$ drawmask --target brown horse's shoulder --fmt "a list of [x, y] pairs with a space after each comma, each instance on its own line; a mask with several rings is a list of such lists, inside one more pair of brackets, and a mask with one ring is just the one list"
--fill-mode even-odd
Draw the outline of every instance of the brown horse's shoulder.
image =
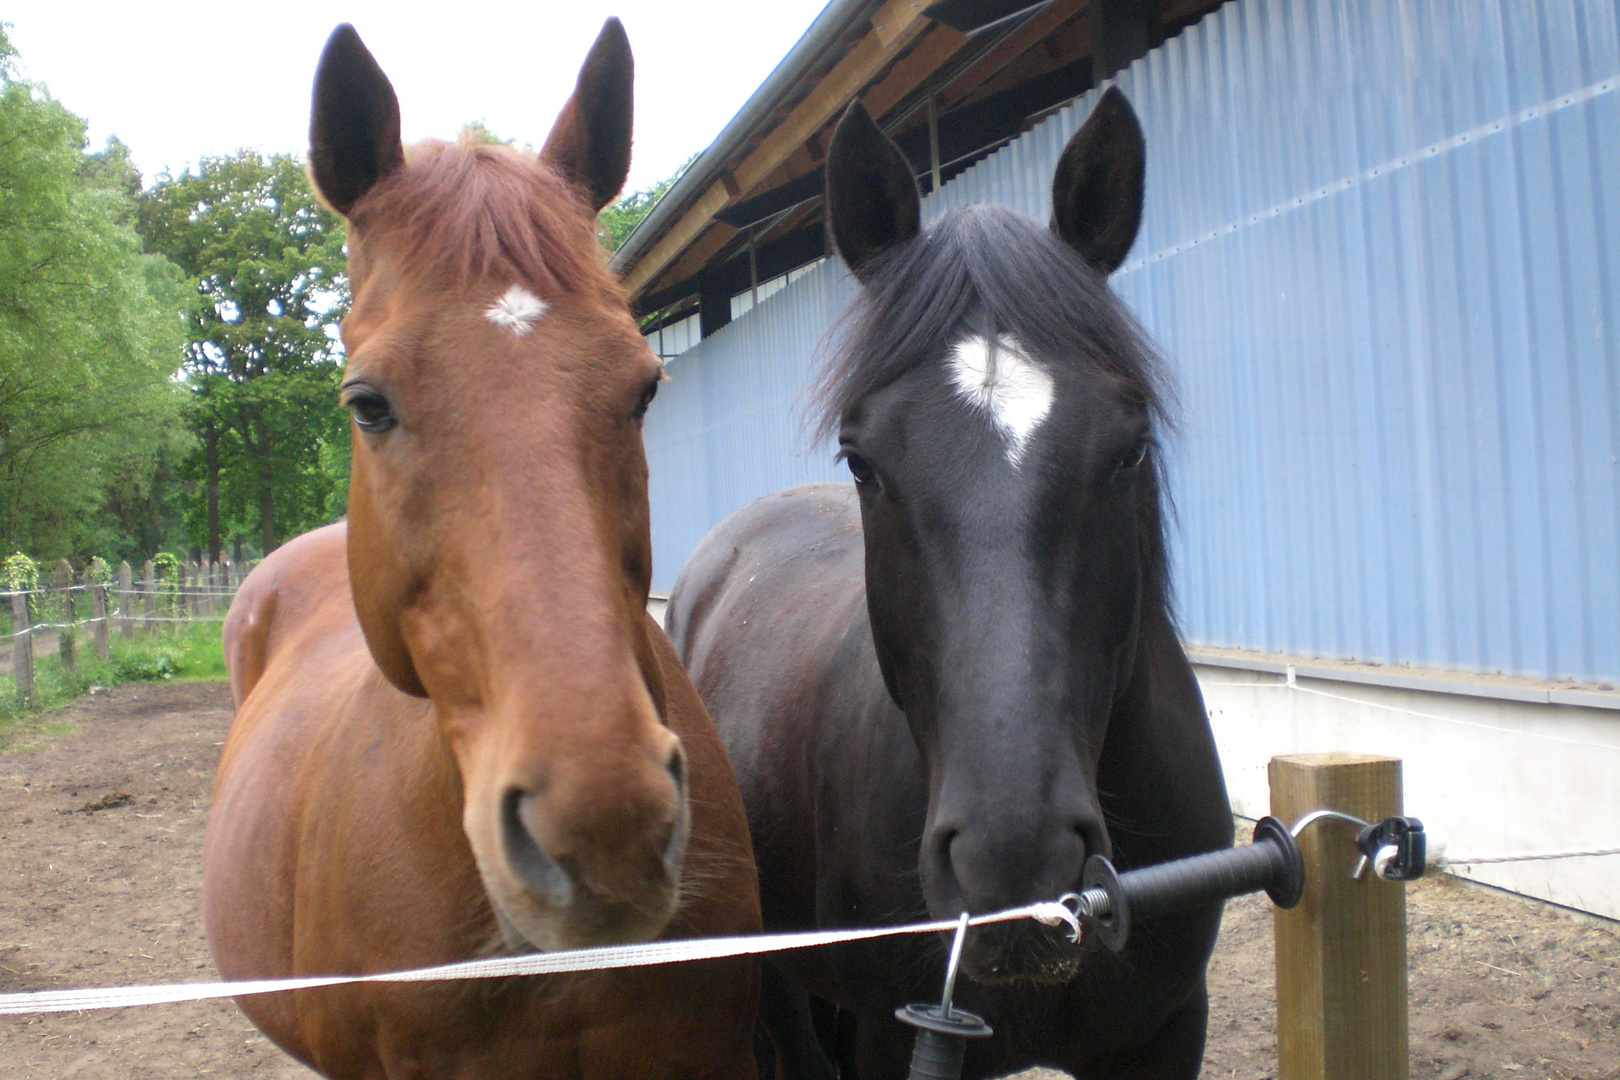
[[756, 866], [746, 815], [731, 763], [710, 716], [661, 626], [648, 614], [645, 625], [664, 690], [666, 723], [682, 740], [692, 792], [703, 794], [692, 799], [693, 822], [682, 883], [683, 896], [677, 916], [665, 936], [720, 936], [758, 932], [761, 927]]
[[340, 522], [297, 537], [271, 553], [244, 580], [233, 599], [221, 633], [235, 706], [239, 709], [264, 674], [276, 649], [298, 631], [326, 621], [321, 616], [353, 619], [346, 558], [346, 525]]

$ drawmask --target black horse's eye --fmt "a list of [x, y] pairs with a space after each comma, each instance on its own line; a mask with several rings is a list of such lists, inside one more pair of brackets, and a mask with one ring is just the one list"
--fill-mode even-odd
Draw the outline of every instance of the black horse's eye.
[[873, 485], [875, 481], [875, 473], [865, 459], [859, 455], [851, 452], [847, 452], [842, 456], [853, 478], [858, 485], [865, 487]]
[[1146, 458], [1150, 447], [1151, 439], [1144, 437], [1136, 442], [1132, 447], [1119, 461], [1116, 467], [1116, 474], [1128, 473], [1141, 465]]
[[651, 382], [643, 391], [640, 396], [633, 412], [633, 419], [638, 423], [642, 420], [655, 397], [661, 377]]
[[360, 392], [351, 395], [347, 403], [356, 423], [361, 429], [373, 434], [380, 434], [391, 430], [397, 423], [397, 419], [387, 399], [373, 392]]

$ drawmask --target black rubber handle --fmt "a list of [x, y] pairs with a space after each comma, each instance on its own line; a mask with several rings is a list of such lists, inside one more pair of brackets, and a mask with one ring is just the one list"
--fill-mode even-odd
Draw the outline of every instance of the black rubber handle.
[[919, 1029], [915, 1037], [913, 1053], [907, 1080], [961, 1080], [965, 1057], [966, 1041], [963, 1037], [942, 1034], [931, 1030]]
[[1184, 911], [1263, 889], [1279, 907], [1290, 908], [1299, 902], [1304, 883], [1303, 859], [1291, 832], [1278, 820], [1267, 816], [1256, 823], [1253, 843], [1245, 847], [1203, 854], [1118, 874], [1107, 859], [1094, 855], [1086, 864], [1082, 887], [1107, 894], [1107, 911], [1089, 918], [1088, 932], [1095, 932], [1106, 947], [1117, 952], [1125, 946], [1133, 921]]
[[1119, 879], [1133, 919], [1146, 919], [1191, 909], [1252, 892], [1267, 891], [1281, 907], [1291, 907], [1298, 899], [1298, 889], [1291, 886], [1296, 876], [1302, 881], [1302, 873], [1295, 868], [1299, 857], [1297, 848], [1277, 842], [1273, 836], [1261, 837], [1258, 828], [1255, 842], [1244, 847], [1203, 854], [1126, 872]]

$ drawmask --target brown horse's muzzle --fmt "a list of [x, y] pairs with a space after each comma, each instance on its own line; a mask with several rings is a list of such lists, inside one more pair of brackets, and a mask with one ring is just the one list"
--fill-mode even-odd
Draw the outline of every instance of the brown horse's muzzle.
[[684, 751], [675, 735], [660, 727], [660, 745], [653, 753], [633, 752], [624, 756], [615, 770], [555, 763], [539, 777], [510, 776], [475, 793], [469, 784], [465, 823], [488, 894], [509, 948], [549, 951], [652, 939], [663, 930], [676, 910], [690, 815]]

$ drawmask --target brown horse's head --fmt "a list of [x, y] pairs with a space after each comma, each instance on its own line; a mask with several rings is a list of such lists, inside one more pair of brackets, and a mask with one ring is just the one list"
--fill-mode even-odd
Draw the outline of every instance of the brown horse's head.
[[394, 90], [351, 26], [338, 27], [325, 48], [315, 82], [309, 168], [322, 197], [346, 218], [353, 309], [342, 325], [348, 357], [341, 398], [353, 416], [353, 462], [348, 509], [348, 558], [359, 620], [378, 667], [400, 691], [430, 698], [461, 775], [464, 830], [508, 942], [550, 949], [649, 937], [663, 929], [675, 909], [688, 815], [681, 746], [662, 721], [664, 701], [644, 614], [650, 579], [647, 471], [639, 427], [661, 375], [596, 244], [593, 217], [621, 188], [630, 160], [632, 60], [623, 28], [610, 19], [586, 60], [576, 87], [538, 157], [502, 146], [426, 143], [404, 151]]

